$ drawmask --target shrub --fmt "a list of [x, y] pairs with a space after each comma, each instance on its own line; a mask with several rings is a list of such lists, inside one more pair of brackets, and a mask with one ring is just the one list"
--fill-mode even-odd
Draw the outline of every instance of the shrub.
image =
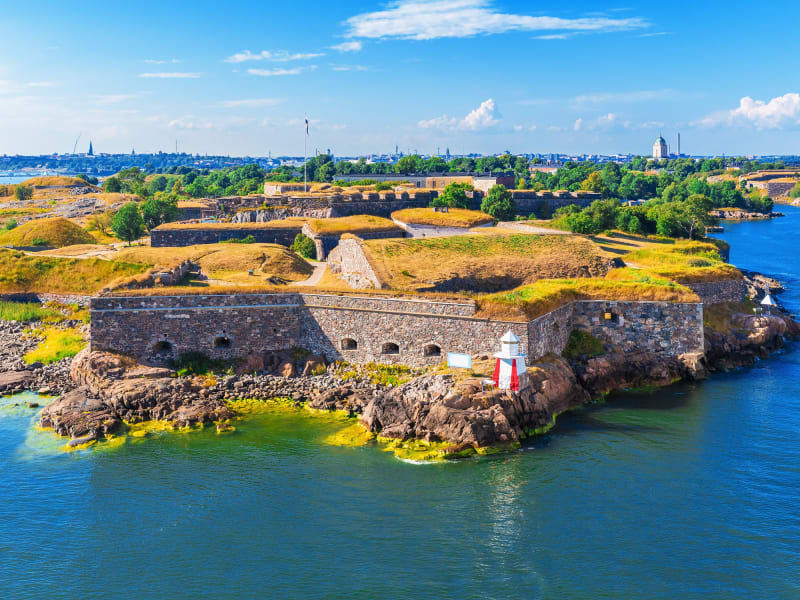
[[223, 361], [215, 360], [200, 352], [193, 351], [181, 354], [170, 361], [170, 366], [175, 369], [178, 376], [195, 375], [206, 375], [215, 371], [223, 371], [228, 365]]
[[251, 244], [256, 242], [254, 235], [249, 235], [243, 238], [234, 238], [222, 241], [221, 243], [246, 244]]
[[499, 184], [494, 186], [490, 189], [488, 194], [483, 200], [481, 204], [481, 211], [486, 213], [498, 220], [509, 220], [513, 219], [516, 212], [516, 208], [510, 192], [503, 185]]
[[588, 333], [578, 330], [573, 330], [570, 334], [562, 356], [568, 359], [573, 360], [586, 357], [595, 357], [604, 354], [604, 347], [602, 341]]
[[316, 247], [314, 241], [303, 233], [298, 233], [295, 238], [290, 248], [292, 250], [301, 256], [310, 259], [316, 259]]
[[15, 193], [15, 198], [19, 201], [30, 200], [33, 196], [33, 189], [29, 186], [24, 184], [20, 184], [16, 186]]
[[18, 222], [14, 219], [12, 218], [4, 224], [3, 228], [5, 231], [9, 231], [17, 227], [18, 226]]

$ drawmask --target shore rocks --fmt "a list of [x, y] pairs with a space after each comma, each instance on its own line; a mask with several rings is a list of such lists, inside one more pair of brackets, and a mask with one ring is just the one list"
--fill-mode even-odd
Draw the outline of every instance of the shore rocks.
[[734, 313], [730, 318], [728, 331], [717, 331], [706, 328], [705, 335], [706, 360], [710, 370], [722, 371], [741, 366], [751, 365], [759, 358], [765, 358], [772, 352], [782, 347], [786, 337], [796, 338], [800, 336], [800, 325], [788, 316], [779, 313], [759, 316]]

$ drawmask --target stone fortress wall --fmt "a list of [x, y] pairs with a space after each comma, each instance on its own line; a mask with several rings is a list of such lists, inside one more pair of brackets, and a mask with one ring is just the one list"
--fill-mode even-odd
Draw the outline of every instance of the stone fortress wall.
[[257, 243], [266, 243], [290, 246], [294, 240], [295, 236], [302, 231], [302, 221], [295, 226], [279, 227], [260, 227], [256, 225], [249, 227], [238, 226], [229, 228], [213, 227], [204, 228], [198, 227], [177, 228], [171, 227], [157, 227], [150, 232], [151, 247], [180, 247], [204, 244], [212, 244], [234, 239], [243, 239], [251, 234]]
[[585, 330], [615, 348], [628, 352], [645, 351], [675, 356], [690, 352], [703, 353], [702, 305], [698, 303], [574, 301], [530, 322], [489, 320], [475, 317], [476, 307], [472, 302], [444, 302], [406, 298], [305, 293], [267, 294], [159, 296], [135, 297], [110, 296], [91, 299], [91, 350], [116, 352], [147, 360], [163, 359], [193, 350], [218, 359], [242, 358], [250, 354], [302, 347], [331, 359], [357, 363], [374, 362], [415, 366], [439, 364], [447, 352], [490, 354], [497, 350], [498, 339], [509, 329], [520, 338], [522, 352], [527, 352], [529, 363], [547, 354], [561, 354], [573, 329]]

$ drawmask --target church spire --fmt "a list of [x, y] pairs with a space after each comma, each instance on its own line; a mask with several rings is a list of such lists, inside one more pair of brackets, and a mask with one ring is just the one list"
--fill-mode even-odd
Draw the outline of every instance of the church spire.
[[92, 142], [90, 139], [90, 142], [88, 152], [88, 156], [92, 156], [94, 155]]

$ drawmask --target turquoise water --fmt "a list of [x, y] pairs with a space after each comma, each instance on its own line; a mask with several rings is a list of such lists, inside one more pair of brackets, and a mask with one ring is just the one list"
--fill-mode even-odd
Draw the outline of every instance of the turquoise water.
[[[700, 384], [683, 384], [649, 395], [618, 395], [605, 403], [562, 416], [556, 429], [519, 452], [450, 464], [410, 465], [372, 447], [339, 447], [324, 442], [338, 427], [334, 421], [294, 414], [260, 415], [239, 424], [237, 433], [219, 437], [212, 431], [154, 436], [113, 448], [65, 454], [52, 434], [35, 431], [36, 409], [0, 407], [0, 598], [498, 598], [799, 599], [800, 595], [800, 356], [793, 347], [778, 356]], [[779, 274], [791, 286], [784, 299], [791, 306], [800, 306], [799, 268], [794, 260], [793, 232], [800, 231], [800, 210], [787, 208], [787, 219], [729, 226], [723, 236], [734, 244], [734, 263]]]
[[20, 183], [32, 177], [32, 175], [20, 176], [16, 176], [0, 175], [0, 185], [7, 185]]

